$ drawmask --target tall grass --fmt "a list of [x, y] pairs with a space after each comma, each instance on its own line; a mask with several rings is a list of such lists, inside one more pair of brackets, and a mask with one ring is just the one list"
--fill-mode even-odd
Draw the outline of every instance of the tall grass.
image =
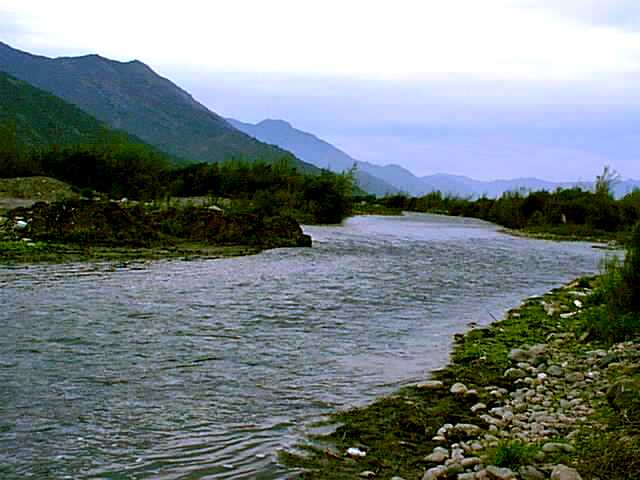
[[607, 343], [629, 340], [640, 335], [640, 222], [634, 228], [631, 238], [626, 247], [626, 254], [623, 262], [615, 256], [604, 263], [603, 274], [594, 296], [597, 307], [590, 311], [587, 319], [589, 329], [595, 337]]

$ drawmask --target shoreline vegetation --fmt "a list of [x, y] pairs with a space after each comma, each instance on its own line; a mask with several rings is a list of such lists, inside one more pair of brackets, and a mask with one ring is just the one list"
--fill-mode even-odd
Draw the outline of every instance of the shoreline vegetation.
[[376, 478], [397, 480], [476, 479], [522, 480], [633, 479], [640, 478], [640, 284], [640, 227], [636, 227], [624, 261], [609, 259], [601, 276], [581, 278], [541, 296], [527, 298], [520, 307], [510, 310], [501, 321], [455, 336], [449, 364], [418, 385], [406, 387], [365, 407], [335, 413], [317, 427], [334, 427], [333, 433], [310, 436], [307, 441], [279, 454], [282, 463], [299, 471], [299, 479], [331, 479]]

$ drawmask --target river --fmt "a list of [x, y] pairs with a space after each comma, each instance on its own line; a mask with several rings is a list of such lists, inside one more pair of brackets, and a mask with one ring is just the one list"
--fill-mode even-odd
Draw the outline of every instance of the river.
[[481, 221], [411, 213], [401, 217], [354, 217], [341, 226], [305, 226], [315, 243], [312, 249], [275, 249], [253, 256], [216, 260], [147, 262], [118, 265], [88, 263], [59, 265], [0, 266], [0, 478], [269, 479], [287, 478], [287, 471], [276, 463], [276, 452], [304, 439], [309, 423], [336, 409], [366, 403], [401, 386], [425, 379], [429, 370], [445, 365], [454, 333], [468, 330], [470, 321], [486, 325], [528, 296], [544, 292], [578, 276], [597, 272], [603, 253], [586, 243], [563, 243], [517, 238], [500, 233], [496, 226]]

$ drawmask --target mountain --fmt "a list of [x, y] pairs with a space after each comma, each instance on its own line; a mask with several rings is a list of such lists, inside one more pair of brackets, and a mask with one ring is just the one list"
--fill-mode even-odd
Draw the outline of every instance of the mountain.
[[264, 142], [276, 145], [293, 153], [299, 158], [316, 166], [336, 172], [345, 172], [357, 164], [356, 179], [359, 186], [368, 193], [381, 196], [390, 193], [397, 193], [399, 189], [364, 170], [358, 161], [351, 157], [343, 151], [310, 133], [295, 128], [289, 123], [283, 120], [266, 119], [256, 124], [247, 123], [228, 118], [228, 122], [237, 129]]
[[[156, 74], [151, 68], [137, 60], [124, 63], [107, 59], [97, 55], [77, 57], [49, 58], [20, 51], [0, 42], [0, 70], [53, 94], [78, 107], [114, 128], [125, 130], [174, 157], [201, 162], [217, 162], [232, 158], [262, 159], [268, 162], [287, 156], [292, 157], [290, 153], [271, 145], [267, 145], [235, 129], [221, 117], [196, 101], [192, 96], [167, 79]], [[303, 170], [318, 171], [315, 167], [293, 158], [294, 165]]]
[[141, 140], [125, 132], [112, 130], [106, 125], [78, 108], [53, 95], [0, 71], [0, 124], [15, 126], [16, 137], [22, 144], [43, 146], [55, 144], [59, 145], [94, 144], [105, 142], [128, 143], [144, 144]]
[[[527, 192], [544, 190], [552, 192], [559, 188], [568, 188], [579, 187], [586, 190], [593, 189], [594, 182], [575, 181], [571, 182], [555, 182], [547, 181], [536, 178], [521, 178], [505, 180], [481, 181], [472, 179], [468, 177], [444, 174], [437, 174], [421, 177], [423, 181], [442, 193], [463, 197], [475, 197], [486, 196], [490, 198], [500, 197], [504, 192], [523, 191]], [[634, 180], [624, 180], [615, 182], [612, 188], [615, 198], [620, 198], [634, 190], [640, 187], [640, 181]]]

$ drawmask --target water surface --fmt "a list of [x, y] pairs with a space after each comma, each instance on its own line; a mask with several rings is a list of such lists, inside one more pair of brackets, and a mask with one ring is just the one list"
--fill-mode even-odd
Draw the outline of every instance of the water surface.
[[279, 249], [248, 257], [204, 261], [165, 261], [126, 265], [88, 264], [0, 267], [0, 475], [41, 478], [276, 479], [288, 475], [275, 461], [275, 452], [303, 438], [308, 422], [337, 408], [365, 403], [402, 385], [424, 379], [428, 371], [445, 364], [453, 333], [467, 330], [469, 321], [486, 324], [526, 298], [584, 274], [596, 272], [602, 253], [585, 243], [558, 243], [510, 237], [498, 232], [495, 226], [474, 220], [414, 214], [401, 217], [355, 217], [340, 227], [305, 227], [315, 241], [312, 249]]

